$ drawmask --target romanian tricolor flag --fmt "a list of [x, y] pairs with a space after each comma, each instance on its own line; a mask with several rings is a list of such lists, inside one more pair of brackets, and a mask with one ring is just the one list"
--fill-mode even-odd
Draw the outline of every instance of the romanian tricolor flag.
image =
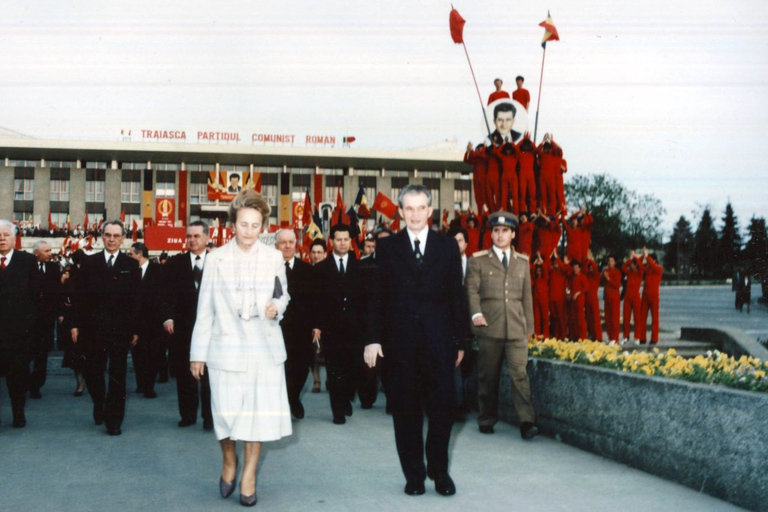
[[559, 41], [559, 35], [549, 12], [546, 20], [538, 25], [546, 29], [542, 41], [542, 47], [546, 49], [546, 43], [551, 40], [554, 41]]

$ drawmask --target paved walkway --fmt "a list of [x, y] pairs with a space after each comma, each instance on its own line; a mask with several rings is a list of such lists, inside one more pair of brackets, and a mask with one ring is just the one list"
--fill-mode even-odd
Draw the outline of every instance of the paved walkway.
[[[306, 419], [294, 423], [294, 435], [281, 441], [264, 445], [258, 477], [259, 509], [274, 511], [489, 511], [592, 511], [724, 511], [740, 509], [720, 500], [541, 436], [530, 443], [522, 441], [516, 428], [501, 423], [493, 436], [479, 434], [473, 418], [454, 427], [451, 451], [451, 473], [457, 485], [457, 496], [447, 498], [437, 495], [428, 481], [426, 496], [406, 497], [394, 444], [392, 423], [379, 402], [372, 410], [355, 409], [354, 414], [344, 426], [332, 425], [327, 393], [305, 394]], [[158, 385], [159, 397], [153, 401], [131, 393], [121, 437], [107, 437], [104, 428], [92, 424], [90, 397], [73, 398], [74, 378], [60, 375], [49, 377], [40, 400], [29, 400], [27, 411], [28, 426], [23, 429], [10, 428], [11, 413], [4, 389], [0, 407], [0, 459], [3, 465], [0, 480], [0, 511], [205, 511], [238, 509], [237, 493], [225, 501], [218, 496], [220, 454], [214, 434], [202, 431], [201, 424], [178, 429], [174, 383]]]

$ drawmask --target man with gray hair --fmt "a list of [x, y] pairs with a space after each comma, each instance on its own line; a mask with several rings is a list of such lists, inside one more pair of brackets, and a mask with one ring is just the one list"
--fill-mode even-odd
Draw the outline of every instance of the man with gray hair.
[[[138, 262], [119, 251], [125, 236], [125, 228], [120, 220], [112, 220], [103, 224], [101, 234], [105, 249], [92, 255], [83, 258], [76, 282], [76, 292], [73, 303], [71, 336], [73, 343], [85, 343], [86, 365], [84, 373], [88, 390], [93, 402], [93, 418], [96, 425], [104, 423], [110, 436], [120, 436], [125, 409], [127, 357], [129, 348], [136, 345], [138, 338], [141, 276]], [[108, 367], [109, 374], [109, 385], [107, 390], [104, 375]]]
[[29, 384], [29, 392], [30, 398], [37, 399], [42, 398], [40, 391], [46, 380], [48, 354], [52, 347], [58, 314], [63, 300], [62, 294], [61, 271], [59, 265], [51, 260], [51, 245], [43, 240], [38, 240], [33, 247], [33, 253], [36, 260], [38, 279], [38, 284], [35, 289], [36, 315], [33, 340], [32, 369]]
[[[422, 185], [410, 184], [401, 190], [398, 198], [399, 212], [407, 227], [395, 235], [377, 240], [376, 265], [368, 308], [369, 341], [364, 350], [364, 360], [371, 367], [375, 366], [378, 358], [385, 358], [388, 372], [388, 401], [393, 415], [396, 443], [402, 469], [406, 480], [405, 493], [409, 495], [425, 494], [424, 481], [427, 476], [435, 481], [435, 490], [446, 497], [456, 493], [456, 488], [448, 472], [448, 449], [455, 412], [454, 368], [459, 365], [463, 356], [466, 310], [460, 255], [456, 239], [428, 228], [428, 221], [433, 213], [431, 191]], [[424, 412], [428, 412], [429, 426], [425, 445], [422, 432]], [[427, 464], [426, 469], [424, 465], [425, 448]]]
[[0, 220], [0, 323], [3, 327], [0, 331], [0, 377], [5, 376], [12, 410], [14, 428], [21, 428], [26, 425], [25, 408], [29, 374], [28, 365], [31, 353], [30, 337], [35, 317], [33, 292], [37, 279], [35, 257], [25, 252], [15, 250], [17, 227], [7, 220]]

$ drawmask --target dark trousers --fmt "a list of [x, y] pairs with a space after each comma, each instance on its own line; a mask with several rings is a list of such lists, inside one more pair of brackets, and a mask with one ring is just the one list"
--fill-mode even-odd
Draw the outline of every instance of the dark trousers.
[[[388, 402], [392, 411], [397, 449], [402, 469], [407, 481], [412, 482], [419, 482], [425, 479], [424, 455], [426, 450], [427, 465], [436, 473], [446, 472], [448, 468], [448, 447], [455, 413], [454, 366], [455, 361], [448, 361], [446, 356], [438, 356], [420, 346], [413, 359], [408, 361], [390, 361], [387, 368], [388, 378]], [[425, 412], [429, 420], [425, 447], [422, 430]]]
[[44, 386], [46, 379], [49, 348], [53, 347], [54, 330], [57, 323], [55, 316], [41, 316], [36, 319], [35, 332], [34, 336], [35, 338], [34, 347], [31, 361], [32, 365], [29, 381], [29, 390], [33, 392], [38, 391]]
[[186, 348], [180, 347], [172, 348], [170, 363], [176, 377], [179, 412], [182, 419], [196, 421], [197, 417], [198, 403], [201, 407], [201, 416], [203, 420], [212, 420], [210, 384], [207, 365], [200, 381], [195, 380], [190, 371], [189, 350], [189, 344]]
[[325, 350], [326, 366], [328, 383], [327, 383], [329, 394], [331, 408], [334, 418], [340, 418], [345, 416], [345, 412], [350, 406], [355, 394], [355, 389], [358, 365], [354, 355], [356, 351], [346, 347], [344, 348], [335, 348], [332, 350]]
[[296, 344], [286, 344], [287, 355], [287, 359], [284, 366], [285, 368], [287, 391], [289, 403], [294, 405], [300, 402], [300, 395], [309, 374], [313, 360], [314, 345], [307, 343], [306, 346], [296, 346]]
[[30, 391], [39, 391], [44, 385], [46, 380], [48, 357], [48, 350], [44, 350], [36, 349], [33, 355], [32, 362], [32, 369], [30, 373], [29, 386]]
[[159, 339], [148, 336], [140, 336], [138, 343], [131, 349], [131, 353], [133, 361], [137, 387], [141, 391], [145, 392], [154, 390], [155, 382], [161, 366], [164, 355], [160, 352], [161, 347]]
[[357, 363], [358, 371], [357, 392], [362, 406], [372, 406], [376, 401], [378, 393], [378, 383], [377, 378], [379, 365], [373, 368], [368, 367], [362, 358], [362, 350], [360, 350], [359, 360]]
[[[103, 410], [105, 426], [110, 427], [121, 427], [125, 413], [127, 357], [129, 348], [129, 343], [115, 343], [111, 341], [97, 340], [90, 340], [86, 355], [86, 364], [84, 374], [86, 384], [94, 406], [94, 410]], [[105, 381], [105, 369], [108, 374], [108, 387]]]
[[21, 356], [15, 355], [9, 356], [5, 354], [0, 354], [0, 376], [6, 376], [6, 383], [13, 413], [14, 418], [24, 416], [24, 410], [26, 402], [26, 395], [28, 388], [28, 383], [29, 375], [26, 358]]

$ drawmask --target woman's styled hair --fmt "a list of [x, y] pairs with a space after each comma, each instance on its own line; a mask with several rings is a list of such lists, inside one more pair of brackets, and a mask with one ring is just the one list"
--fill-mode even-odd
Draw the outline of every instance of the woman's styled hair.
[[228, 212], [228, 220], [231, 225], [235, 224], [239, 210], [247, 208], [254, 209], [260, 212], [262, 216], [262, 224], [265, 228], [269, 221], [271, 208], [265, 198], [252, 189], [246, 189], [238, 193], [231, 203]]

